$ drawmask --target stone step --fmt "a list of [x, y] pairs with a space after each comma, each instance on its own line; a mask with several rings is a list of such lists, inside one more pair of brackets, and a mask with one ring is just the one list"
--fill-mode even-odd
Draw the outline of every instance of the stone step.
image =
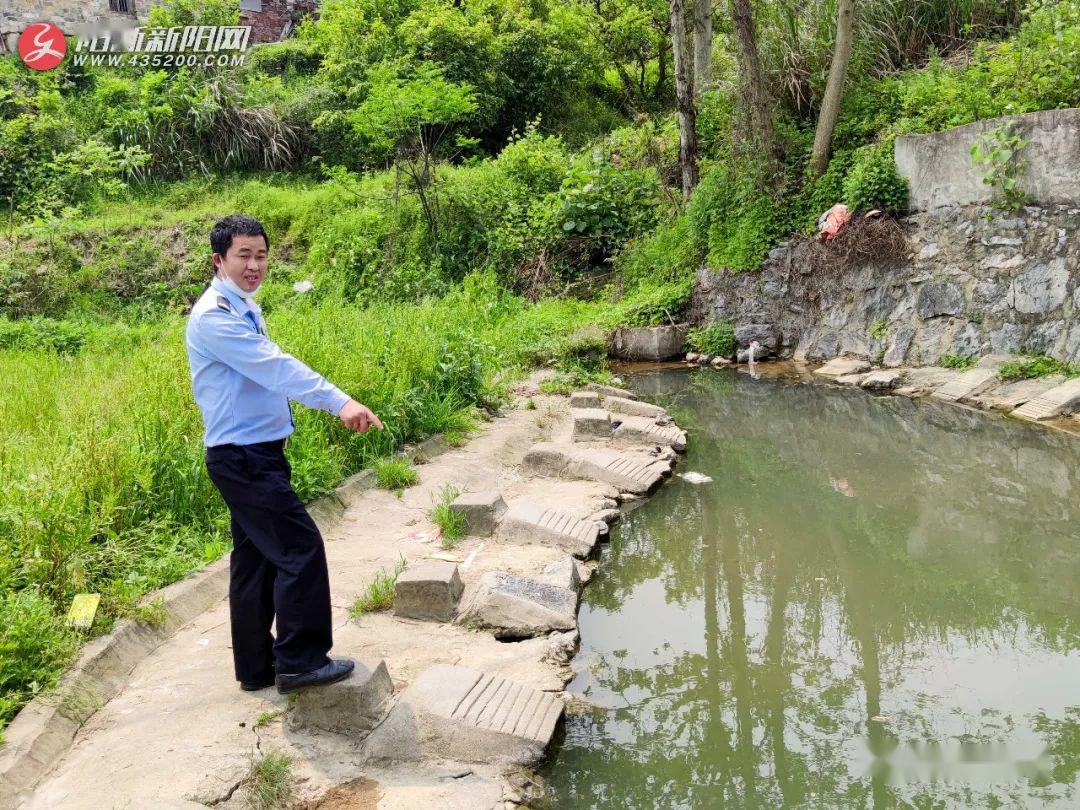
[[570, 394], [570, 404], [571, 408], [600, 408], [601, 405], [599, 395], [593, 391], [577, 391]]
[[462, 515], [465, 519], [469, 535], [484, 537], [492, 534], [508, 508], [499, 492], [495, 490], [474, 493], [464, 493], [458, 496], [450, 505], [451, 510]]
[[872, 365], [867, 361], [855, 358], [834, 358], [818, 369], [814, 370], [814, 374], [826, 377], [835, 377], [866, 372], [870, 371]]
[[604, 399], [604, 407], [612, 412], [633, 416], [648, 417], [654, 419], [669, 416], [664, 408], [650, 403], [613, 396], [609, 396]]
[[939, 388], [932, 394], [933, 398], [944, 401], [954, 402], [982, 393], [997, 382], [997, 369], [993, 367], [976, 367], [965, 372], [956, 379]]
[[454, 619], [464, 588], [456, 563], [443, 561], [429, 561], [411, 565], [399, 575], [395, 583], [394, 614], [400, 617], [445, 622]]
[[468, 605], [458, 623], [477, 625], [494, 630], [497, 637], [519, 639], [542, 635], [555, 630], [568, 630], [576, 628], [577, 593], [548, 583], [497, 571], [484, 573], [470, 597]]
[[579, 557], [586, 557], [590, 555], [599, 541], [600, 530], [595, 521], [582, 520], [565, 511], [549, 508], [531, 502], [519, 501], [510, 506], [496, 534], [499, 541], [516, 544], [536, 544], [555, 547]]
[[663, 480], [663, 473], [656, 464], [643, 463], [630, 456], [610, 451], [574, 447], [545, 441], [534, 446], [525, 455], [522, 465], [525, 470], [533, 474], [599, 481], [613, 485], [623, 491], [639, 494], [647, 494]]
[[364, 737], [375, 728], [384, 717], [386, 703], [393, 693], [393, 684], [384, 661], [371, 666], [357, 660], [355, 668], [348, 678], [333, 684], [297, 691], [293, 709], [289, 714], [288, 724], [292, 728], [306, 728]]
[[668, 446], [679, 452], [685, 451], [687, 438], [686, 432], [674, 425], [661, 426], [656, 424], [654, 420], [646, 417], [625, 416], [613, 433], [614, 438], [633, 440], [651, 446]]
[[897, 387], [902, 383], [904, 373], [897, 369], [882, 370], [875, 371], [865, 375], [859, 382], [860, 387], [867, 390], [876, 391], [886, 391], [891, 390]]
[[1080, 379], [1071, 379], [1030, 400], [1020, 407], [1010, 413], [1013, 417], [1034, 421], [1050, 419], [1075, 410], [1080, 404]]
[[571, 437], [573, 441], [588, 441], [611, 438], [612, 433], [611, 418], [608, 411], [600, 408], [589, 408], [579, 409], [571, 409], [572, 429]]
[[527, 766], [539, 763], [550, 743], [564, 708], [563, 703], [550, 694], [500, 676], [458, 666], [438, 665], [424, 671], [403, 694], [378, 735], [373, 735], [367, 753], [374, 758], [394, 761], [441, 758], [461, 762]]
[[637, 396], [628, 390], [616, 387], [601, 384], [593, 382], [589, 382], [586, 386], [588, 390], [593, 391], [604, 397], [611, 396], [615, 396], [631, 400], [638, 400]]

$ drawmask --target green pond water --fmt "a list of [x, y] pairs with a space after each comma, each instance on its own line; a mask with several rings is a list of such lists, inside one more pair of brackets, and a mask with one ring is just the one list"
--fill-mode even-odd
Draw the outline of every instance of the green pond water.
[[[817, 807], [1080, 807], [1080, 569], [1080, 439], [947, 405], [711, 370], [671, 370], [633, 376], [629, 383], [642, 397], [666, 406], [690, 433], [690, 449], [671, 480], [615, 528], [579, 611], [582, 643], [569, 691], [577, 696], [547, 766], [550, 806], [610, 808]], [[691, 471], [711, 476], [713, 482], [695, 485], [677, 475]]]

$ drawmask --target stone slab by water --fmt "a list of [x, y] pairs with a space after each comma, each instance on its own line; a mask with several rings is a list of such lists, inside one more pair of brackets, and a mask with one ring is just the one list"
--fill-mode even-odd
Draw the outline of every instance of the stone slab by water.
[[347, 679], [334, 684], [300, 690], [296, 695], [295, 703], [288, 722], [291, 728], [306, 728], [339, 733], [362, 737], [369, 733], [383, 717], [386, 702], [394, 692], [393, 684], [384, 661], [380, 661], [372, 667], [357, 660], [355, 669]]
[[465, 519], [468, 533], [475, 536], [488, 536], [492, 534], [507, 508], [501, 494], [496, 490], [489, 490], [480, 492], [460, 494], [450, 505], [451, 510], [462, 515]]
[[648, 417], [654, 419], [664, 417], [668, 415], [666, 410], [659, 406], [646, 402], [618, 397], [610, 396], [605, 398], [604, 403], [605, 408], [612, 412], [634, 416]]
[[646, 417], [625, 416], [618, 427], [614, 431], [614, 437], [621, 439], [627, 439], [651, 446], [668, 446], [679, 452], [685, 451], [687, 438], [686, 432], [674, 425], [657, 425], [654, 419]]
[[547, 583], [502, 572], [488, 572], [482, 576], [461, 621], [493, 629], [500, 638], [525, 638], [543, 634], [555, 630], [568, 630], [576, 628], [577, 593]]
[[1070, 412], [1080, 405], [1080, 379], [1071, 379], [1031, 400], [1012, 412], [1012, 416], [1029, 420], [1046, 420]]
[[456, 563], [441, 561], [430, 561], [411, 565], [402, 572], [395, 583], [394, 614], [401, 617], [435, 621], [449, 621], [454, 618], [464, 587]]
[[855, 358], [835, 358], [813, 372], [819, 376], [832, 377], [862, 373], [870, 370], [871, 366], [869, 362]]
[[511, 765], [535, 765], [543, 756], [563, 712], [563, 703], [550, 694], [500, 676], [458, 666], [438, 665], [424, 671], [405, 692], [377, 734], [372, 736], [366, 754], [375, 760], [410, 761], [422, 758], [442, 758], [454, 761]]
[[570, 393], [570, 404], [571, 408], [600, 408], [600, 397], [596, 392], [590, 391], [578, 391]]
[[595, 392], [603, 397], [610, 396], [616, 396], [632, 400], [638, 399], [637, 395], [626, 389], [615, 387], [593, 382], [589, 382], [586, 386], [587, 389]]
[[993, 368], [974, 368], [961, 374], [961, 376], [938, 389], [931, 395], [936, 399], [944, 401], [957, 401], [980, 394], [997, 383], [997, 370]]
[[600, 408], [572, 408], [571, 412], [572, 426], [572, 440], [577, 441], [589, 441], [609, 438], [612, 434], [611, 418], [608, 411]]
[[497, 537], [503, 542], [522, 544], [536, 544], [555, 547], [579, 557], [587, 557], [592, 553], [598, 541], [600, 531], [595, 521], [580, 519], [566, 511], [546, 507], [532, 502], [518, 501], [509, 508], [498, 530]]
[[533, 446], [526, 454], [522, 462], [523, 469], [533, 474], [601, 481], [612, 485], [624, 491], [639, 495], [648, 493], [663, 480], [663, 472], [654, 465], [641, 462], [631, 456], [611, 451], [575, 447], [548, 442], [543, 442]]

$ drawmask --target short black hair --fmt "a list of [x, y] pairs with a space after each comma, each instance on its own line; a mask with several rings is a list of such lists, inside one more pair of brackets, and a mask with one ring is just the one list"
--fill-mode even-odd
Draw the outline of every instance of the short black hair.
[[239, 214], [234, 214], [226, 217], [217, 222], [213, 227], [210, 234], [210, 241], [212, 252], [225, 256], [233, 241], [234, 237], [238, 235], [253, 236], [261, 236], [265, 239], [267, 250], [270, 246], [270, 240], [263, 225], [257, 220], [250, 216]]

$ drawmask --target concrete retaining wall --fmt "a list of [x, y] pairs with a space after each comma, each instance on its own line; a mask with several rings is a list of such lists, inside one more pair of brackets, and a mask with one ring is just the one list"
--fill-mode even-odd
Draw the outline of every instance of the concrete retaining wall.
[[1002, 125], [1010, 125], [1029, 142], [1019, 157], [1028, 164], [1019, 177], [1021, 189], [1037, 204], [1080, 205], [1080, 108], [1042, 111], [1023, 115], [983, 120], [935, 134], [898, 137], [895, 142], [895, 158], [900, 174], [908, 180], [910, 191], [909, 204], [913, 210], [928, 210], [945, 206], [984, 204], [993, 201], [994, 188], [982, 182], [985, 170], [972, 162], [970, 148], [981, 136]]

